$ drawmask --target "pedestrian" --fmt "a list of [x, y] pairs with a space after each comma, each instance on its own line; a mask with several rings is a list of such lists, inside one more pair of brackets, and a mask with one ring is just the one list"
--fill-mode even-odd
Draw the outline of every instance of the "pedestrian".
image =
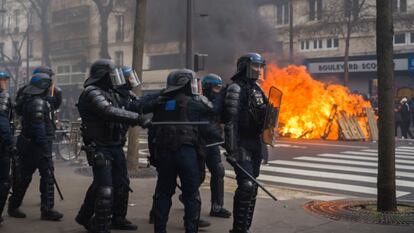
[[2, 214], [4, 209], [11, 185], [10, 172], [10, 159], [16, 156], [17, 151], [14, 139], [13, 131], [12, 118], [12, 104], [7, 90], [8, 86], [8, 80], [10, 79], [10, 75], [4, 71], [0, 71], [0, 223], [3, 222]]
[[398, 129], [400, 129], [402, 135], [403, 130], [402, 127], [402, 123], [401, 110], [400, 106], [398, 102], [397, 101], [394, 105], [394, 109], [395, 123], [395, 137], [398, 137]]
[[[211, 146], [206, 149], [206, 159], [205, 163], [211, 174], [210, 182], [211, 198], [211, 205], [210, 216], [216, 217], [227, 218], [231, 217], [231, 212], [223, 207], [224, 203], [224, 182], [225, 170], [221, 160], [221, 155], [219, 145]], [[202, 85], [203, 95], [207, 97], [213, 104], [219, 103], [220, 93], [222, 89], [222, 85], [223, 83], [221, 77], [215, 74], [209, 74], [202, 78]], [[208, 126], [210, 130], [215, 131], [216, 134], [221, 135], [222, 130], [220, 125], [221, 117], [219, 114], [216, 114], [211, 116], [209, 120], [212, 124]], [[218, 141], [213, 139], [206, 139], [208, 144], [213, 144], [222, 141], [220, 136]]]
[[17, 149], [22, 161], [21, 178], [17, 183], [13, 185], [13, 193], [9, 199], [8, 213], [11, 217], [20, 218], [25, 218], [26, 214], [20, 209], [23, 199], [32, 179], [33, 174], [38, 168], [41, 178], [40, 182], [41, 202], [41, 219], [55, 221], [62, 219], [63, 215], [54, 209], [54, 169], [52, 157], [52, 145], [55, 127], [52, 117], [52, 110], [48, 98], [50, 91], [53, 86], [53, 82], [49, 75], [44, 73], [37, 73], [31, 78], [30, 84], [21, 90], [21, 96], [17, 106], [18, 112], [21, 116], [22, 124], [22, 129], [17, 141]]
[[200, 135], [199, 128], [196, 124], [200, 119], [199, 117], [212, 111], [212, 104], [206, 99], [198, 97], [198, 84], [194, 72], [186, 69], [172, 71], [167, 78], [167, 87], [163, 92], [159, 103], [143, 113], [153, 112], [154, 131], [154, 135], [155, 156], [158, 175], [157, 186], [154, 201], [154, 233], [165, 233], [170, 209], [172, 203], [171, 199], [174, 194], [177, 185], [176, 180], [177, 176], [180, 178], [185, 212], [184, 220], [185, 230], [186, 233], [194, 233], [198, 232], [201, 202], [199, 191], [201, 176], [201, 171], [199, 155], [196, 149], [199, 143], [199, 139]]
[[234, 233], [248, 233], [251, 226], [256, 202], [257, 191], [258, 187], [246, 174], [236, 167], [236, 163], [245, 169], [249, 174], [255, 178], [259, 176], [261, 163], [263, 156], [261, 136], [264, 125], [267, 99], [262, 90], [257, 84], [257, 80], [263, 77], [265, 70], [265, 62], [261, 55], [254, 53], [250, 53], [240, 57], [237, 62], [237, 72], [232, 78], [232, 82], [227, 88], [225, 96], [224, 109], [225, 123], [225, 148], [228, 152], [227, 161], [233, 165], [236, 174], [237, 186], [234, 197], [233, 216], [233, 229], [229, 232]]
[[410, 99], [409, 103], [411, 116], [411, 121], [413, 124], [414, 127], [414, 96]]
[[[87, 157], [89, 165], [92, 166], [93, 176], [93, 181], [88, 189], [83, 203], [75, 219], [77, 223], [83, 226], [91, 233], [110, 233], [110, 219], [113, 212], [113, 189], [120, 186], [124, 187], [129, 186], [128, 182], [125, 178], [125, 170], [123, 167], [125, 156], [122, 144], [122, 125], [126, 124], [131, 125], [138, 125], [141, 120], [139, 114], [122, 109], [114, 94], [114, 87], [122, 85], [126, 81], [120, 75], [114, 64], [111, 60], [101, 59], [93, 63], [90, 70], [90, 75], [84, 84], [85, 88], [81, 94], [77, 105], [80, 116], [82, 120], [81, 126], [81, 130], [83, 141], [87, 150]], [[115, 217], [121, 217], [119, 224], [123, 227], [125, 226], [132, 227], [123, 217], [124, 213], [120, 214]]]
[[403, 97], [400, 102], [400, 112], [402, 120], [402, 132], [403, 138], [407, 139], [409, 135], [410, 138], [414, 138], [410, 130], [411, 116], [410, 107], [408, 103], [408, 99], [405, 97]]

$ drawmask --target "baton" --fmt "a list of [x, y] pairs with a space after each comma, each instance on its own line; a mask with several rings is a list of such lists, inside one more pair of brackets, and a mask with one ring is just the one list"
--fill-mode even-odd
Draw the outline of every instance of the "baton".
[[[248, 172], [237, 162], [233, 164], [239, 169], [252, 181], [257, 185], [268, 195], [275, 201], [278, 201], [276, 197], [272, 194], [258, 181]], [[229, 155], [228, 153], [224, 153], [224, 154], [227, 158]]]
[[223, 145], [225, 142], [223, 141], [219, 142], [218, 142], [206, 145], [206, 148], [210, 148], [211, 147]]
[[57, 190], [61, 200], [62, 202], [64, 199], [62, 193], [55, 177], [52, 171], [49, 169], [49, 171], [51, 175], [52, 178]]

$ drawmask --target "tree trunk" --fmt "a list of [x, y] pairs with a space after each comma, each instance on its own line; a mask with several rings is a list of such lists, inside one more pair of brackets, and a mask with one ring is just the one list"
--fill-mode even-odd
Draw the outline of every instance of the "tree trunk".
[[394, 135], [395, 131], [394, 106], [394, 83], [393, 60], [393, 22], [392, 1], [386, 0], [377, 0], [377, 20], [376, 24], [377, 36], [377, 52], [378, 68], [379, 90], [379, 136], [378, 149], [379, 153], [378, 166], [378, 177], [377, 186], [378, 190], [377, 205], [378, 211], [396, 211], [397, 200], [396, 199], [395, 168], [395, 142]]
[[294, 26], [293, 21], [294, 20], [293, 15], [293, 0], [290, 0], [289, 5], [289, 61], [292, 65], [294, 61], [293, 56], [294, 43], [293, 26]]
[[[147, 0], [137, 0], [136, 7], [135, 21], [134, 32], [133, 55], [133, 66], [137, 73], [139, 77], [142, 77], [143, 63], [144, 46], [145, 32], [145, 22], [146, 12]], [[128, 170], [129, 174], [137, 174], [139, 166], [139, 127], [134, 127], [129, 130], [128, 141], [128, 155], [127, 159], [128, 165]], [[134, 90], [134, 94], [141, 95], [141, 88], [140, 86]]]
[[100, 25], [101, 29], [100, 36], [100, 57], [103, 58], [109, 59], [111, 58], [109, 54], [108, 47], [108, 25], [109, 13], [111, 12], [106, 12], [104, 9], [103, 12], [100, 13]]
[[349, 58], [350, 42], [352, 30], [351, 20], [353, 19], [349, 18], [346, 27], [347, 27], [346, 30], [345, 46], [344, 63], [344, 86], [348, 86], [349, 84]]

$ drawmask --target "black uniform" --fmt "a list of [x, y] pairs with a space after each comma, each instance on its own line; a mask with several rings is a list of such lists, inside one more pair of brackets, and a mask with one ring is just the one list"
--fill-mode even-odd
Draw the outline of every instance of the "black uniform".
[[[17, 147], [22, 164], [21, 173], [21, 179], [13, 188], [13, 194], [9, 200], [8, 212], [11, 217], [24, 218], [25, 214], [19, 210], [28, 187], [32, 179], [33, 174], [38, 168], [41, 178], [40, 182], [41, 202], [41, 211], [43, 220], [58, 220], [62, 218], [62, 214], [54, 210], [54, 181], [53, 177], [54, 169], [52, 157], [52, 144], [54, 133], [54, 124], [51, 117], [52, 110], [47, 100], [48, 86], [38, 87], [36, 83], [27, 86], [23, 91], [23, 96], [17, 107], [22, 120], [22, 130], [17, 141]], [[36, 78], [45, 80], [50, 85], [51, 81], [49, 76], [45, 74], [37, 74]]]
[[[133, 125], [137, 125], [140, 119], [138, 114], [133, 112], [127, 111], [120, 108], [120, 103], [116, 100], [109, 75], [115, 69], [113, 63], [108, 60], [99, 60], [91, 67], [91, 76], [85, 83], [85, 88], [79, 98], [78, 107], [79, 112], [82, 119], [82, 133], [84, 144], [90, 148], [88, 155], [88, 162], [92, 166], [93, 170], [94, 179], [86, 194], [84, 202], [76, 218], [77, 222], [82, 225], [91, 232], [102, 233], [110, 232], [109, 227], [109, 223], [112, 210], [113, 190], [122, 190], [127, 189], [129, 182], [127, 172], [125, 168], [126, 164], [122, 141], [123, 133], [123, 124]], [[114, 213], [114, 217], [122, 217], [127, 214], [123, 211]], [[128, 192], [122, 191], [122, 195]], [[120, 204], [125, 205], [125, 202]]]
[[9, 96], [7, 92], [0, 89], [0, 222], [4, 221], [1, 216], [1, 215], [5, 206], [8, 194], [11, 186], [9, 172], [10, 174], [10, 161], [11, 157], [15, 152], [15, 144], [13, 136], [13, 131], [11, 122], [12, 118], [12, 107], [11, 102]]
[[[233, 163], [236, 161], [255, 178], [259, 176], [262, 157], [262, 149], [261, 134], [263, 130], [267, 100], [261, 88], [257, 85], [256, 80], [247, 77], [246, 67], [242, 62], [239, 66], [239, 71], [232, 79], [234, 82], [227, 87], [225, 98], [225, 116], [227, 117], [225, 128], [225, 146], [230, 155], [229, 162]], [[255, 206], [258, 187], [242, 172], [236, 166], [235, 170], [238, 186], [234, 198], [234, 202], [233, 215], [234, 219], [232, 233], [247, 233], [251, 225]], [[261, 60], [260, 56], [256, 54], [250, 54], [239, 59], [246, 59], [250, 62], [251, 56], [254, 60], [257, 56]]]

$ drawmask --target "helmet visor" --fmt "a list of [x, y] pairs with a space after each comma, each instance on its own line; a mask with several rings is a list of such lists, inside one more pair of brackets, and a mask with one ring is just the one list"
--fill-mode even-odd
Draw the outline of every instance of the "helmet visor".
[[199, 85], [200, 85], [198, 81], [198, 79], [194, 78], [192, 79], [191, 80], [191, 91], [193, 95], [198, 95], [200, 94], [199, 89]]
[[129, 83], [132, 88], [138, 87], [141, 83], [135, 70], [132, 70], [132, 72], [130, 72], [130, 76], [128, 77], [126, 77]]
[[122, 73], [123, 72], [118, 69], [113, 69], [111, 73], [110, 74], [111, 82], [113, 86], [120, 86], [125, 84], [126, 83], [125, 79], [122, 74]]
[[251, 63], [248, 68], [248, 77], [251, 79], [257, 80], [260, 79], [264, 79], [265, 73], [265, 65], [262, 63]]

